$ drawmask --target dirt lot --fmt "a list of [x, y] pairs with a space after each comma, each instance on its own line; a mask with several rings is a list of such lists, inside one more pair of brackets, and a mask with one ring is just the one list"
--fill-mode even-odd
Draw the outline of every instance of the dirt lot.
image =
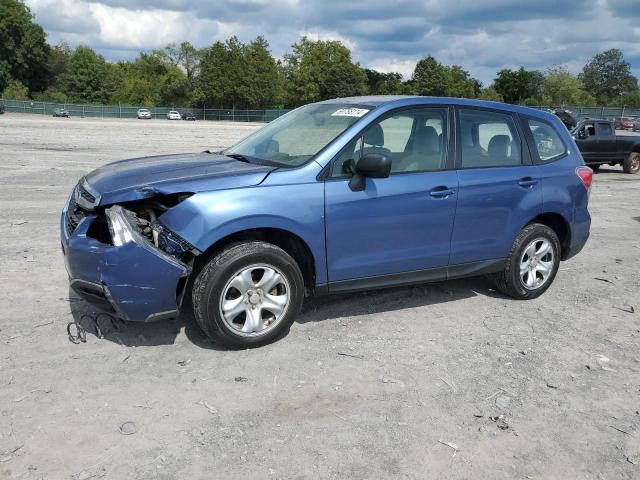
[[640, 176], [624, 175], [619, 168], [604, 168], [596, 177], [591, 199], [592, 237], [583, 253], [563, 265], [553, 287], [537, 301], [519, 302], [497, 295], [490, 280], [481, 278], [306, 301], [302, 316], [285, 339], [266, 347], [247, 351], [225, 351], [210, 343], [187, 316], [181, 319], [145, 325], [120, 325], [100, 316], [98, 324], [106, 338], [88, 334], [86, 343], [75, 345], [68, 341], [65, 326], [76, 316], [94, 311], [69, 293], [60, 251], [58, 217], [65, 199], [80, 175], [108, 161], [144, 154], [200, 150], [224, 146], [255, 129], [255, 125], [148, 121], [58, 119], [8, 114], [0, 117], [0, 221], [2, 236], [0, 280], [0, 478], [16, 479], [347, 478], [601, 479], [640, 478], [640, 272]]

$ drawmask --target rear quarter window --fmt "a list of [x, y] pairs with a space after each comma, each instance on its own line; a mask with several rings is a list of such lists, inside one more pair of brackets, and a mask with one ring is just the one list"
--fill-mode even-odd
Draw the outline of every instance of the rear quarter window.
[[527, 119], [528, 126], [531, 131], [536, 149], [539, 157], [542, 162], [550, 162], [565, 154], [567, 150], [560, 136], [552, 125], [543, 121], [531, 119]]

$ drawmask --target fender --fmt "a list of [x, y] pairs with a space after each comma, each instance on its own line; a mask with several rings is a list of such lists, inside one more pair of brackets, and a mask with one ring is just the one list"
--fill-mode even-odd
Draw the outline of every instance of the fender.
[[196, 194], [168, 211], [159, 218], [162, 223], [201, 251], [205, 251], [216, 242], [230, 235], [246, 230], [265, 228], [276, 228], [290, 232], [301, 238], [308, 246], [312, 253], [316, 268], [316, 282], [321, 285], [327, 281], [325, 250], [324, 219], [324, 182], [311, 182], [301, 184], [285, 185], [263, 184], [249, 188], [201, 192]]
[[[566, 216], [561, 211], [549, 209], [546, 209], [538, 214], [530, 218], [525, 222], [521, 223], [518, 230], [518, 233], [525, 227], [533, 221], [538, 218], [548, 216], [550, 215], [559, 217], [563, 220], [564, 225], [567, 229], [568, 234], [570, 235], [570, 220], [566, 218]], [[515, 241], [515, 235], [514, 238]]]

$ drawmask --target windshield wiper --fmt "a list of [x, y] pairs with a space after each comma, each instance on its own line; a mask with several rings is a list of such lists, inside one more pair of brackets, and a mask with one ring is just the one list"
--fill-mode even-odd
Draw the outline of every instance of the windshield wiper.
[[246, 163], [250, 163], [256, 165], [266, 166], [270, 166], [278, 168], [291, 168], [291, 166], [287, 164], [261, 158], [239, 154], [222, 154], [226, 156]]
[[226, 156], [246, 163], [254, 163], [250, 161], [248, 157], [241, 154], [226, 154]]

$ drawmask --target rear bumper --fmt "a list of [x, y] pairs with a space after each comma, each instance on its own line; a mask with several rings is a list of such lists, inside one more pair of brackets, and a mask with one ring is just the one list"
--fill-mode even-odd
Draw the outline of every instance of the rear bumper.
[[567, 260], [578, 254], [585, 247], [590, 235], [590, 230], [591, 218], [588, 210], [585, 208], [574, 211], [574, 221], [571, 227], [571, 243], [563, 252], [562, 260]]
[[179, 312], [179, 306], [190, 267], [156, 249], [143, 238], [136, 238], [118, 247], [102, 243], [97, 240], [87, 236], [87, 231], [96, 217], [92, 215], [84, 217], [72, 232], [67, 223], [67, 207], [64, 208], [61, 219], [61, 243], [71, 288], [84, 299], [101, 308], [108, 311], [125, 320], [146, 322], [160, 319], [176, 317]]
[[577, 255], [583, 249], [586, 244], [589, 237], [589, 233], [588, 232], [585, 238], [579, 242], [572, 245], [565, 251], [563, 256], [563, 260], [567, 260]]

